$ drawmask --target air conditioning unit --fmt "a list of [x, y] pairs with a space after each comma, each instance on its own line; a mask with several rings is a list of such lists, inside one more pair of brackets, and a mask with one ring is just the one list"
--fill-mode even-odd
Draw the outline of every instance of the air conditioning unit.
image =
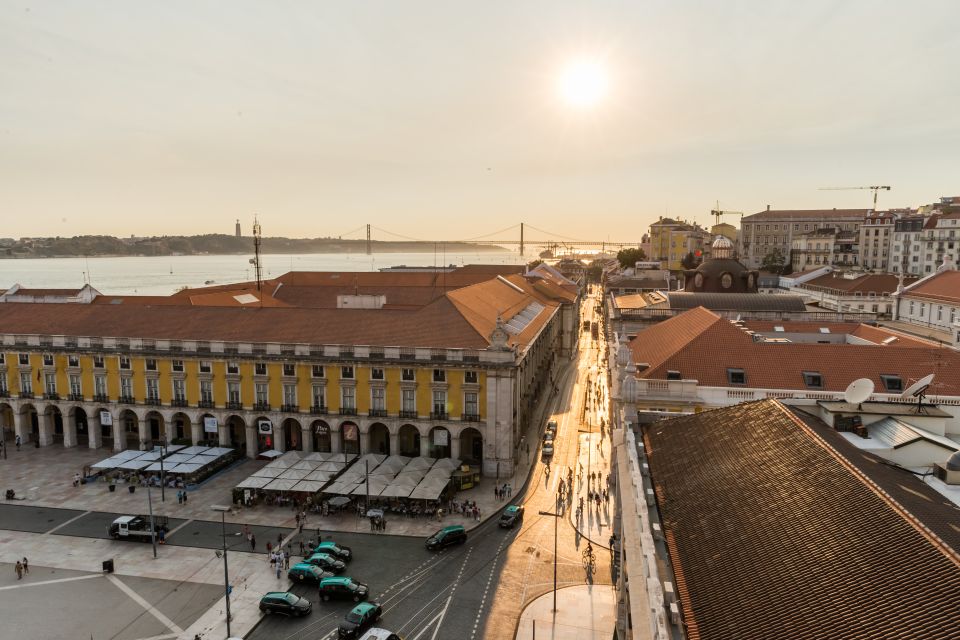
[[672, 625], [679, 626], [682, 624], [682, 620], [679, 609], [678, 605], [674, 602], [669, 605], [670, 620]]
[[676, 596], [674, 587], [672, 581], [664, 581], [663, 586], [664, 598], [666, 603], [671, 604], [676, 602]]
[[652, 523], [651, 526], [654, 539], [658, 541], [662, 541], [663, 537], [661, 525], [657, 523]]
[[654, 491], [651, 489], [646, 489], [646, 499], [648, 507], [653, 507], [656, 503]]

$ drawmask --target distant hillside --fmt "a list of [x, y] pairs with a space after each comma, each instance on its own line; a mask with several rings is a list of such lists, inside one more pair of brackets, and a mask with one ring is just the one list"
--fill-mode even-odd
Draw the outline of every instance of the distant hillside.
[[[238, 237], [222, 234], [193, 236], [169, 236], [122, 239], [110, 236], [86, 236], [22, 239], [0, 245], [0, 258], [78, 257], [83, 256], [151, 256], [217, 254], [249, 254], [253, 252], [253, 239], [249, 237]], [[266, 254], [348, 253], [364, 253], [367, 248], [365, 240], [344, 240], [332, 238], [299, 238], [269, 237], [262, 239], [262, 251]], [[396, 242], [372, 241], [372, 250], [377, 253], [432, 253], [441, 243], [402, 241]], [[449, 252], [506, 251], [502, 246], [458, 243], [442, 243], [444, 250]]]

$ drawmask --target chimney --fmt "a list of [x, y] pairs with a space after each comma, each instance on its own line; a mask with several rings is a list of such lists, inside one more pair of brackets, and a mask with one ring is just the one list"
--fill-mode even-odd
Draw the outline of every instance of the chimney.
[[772, 205], [768, 204], [766, 206], [766, 211], [768, 211], [769, 212], [771, 208], [771, 206]]

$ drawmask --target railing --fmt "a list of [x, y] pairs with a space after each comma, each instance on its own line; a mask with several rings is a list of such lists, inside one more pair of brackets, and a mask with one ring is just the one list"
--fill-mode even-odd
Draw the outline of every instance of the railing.
[[174, 398], [171, 402], [171, 406], [176, 407], [188, 407], [188, 401], [184, 398]]
[[23, 392], [25, 391], [21, 391], [18, 395], [19, 398], [26, 399], [32, 399], [35, 397], [34, 396], [33, 392], [29, 391]]
[[368, 412], [368, 417], [386, 417], [388, 412], [384, 409], [370, 409]]
[[328, 408], [324, 405], [312, 405], [310, 408], [310, 413], [316, 415], [322, 415], [328, 413]]
[[357, 415], [357, 411], [356, 407], [341, 407], [339, 410], [339, 415], [344, 416], [353, 416]]
[[59, 393], [53, 392], [47, 392], [49, 393], [44, 393], [44, 399], [47, 400], [60, 400], [60, 396]]
[[128, 404], [135, 404], [135, 400], [133, 396], [131, 396], [121, 395], [118, 400], [119, 403]]
[[145, 405], [152, 406], [161, 406], [161, 401], [159, 397], [147, 397], [144, 402]]
[[448, 420], [450, 415], [446, 412], [440, 412], [432, 411], [430, 415], [432, 420]]
[[280, 406], [282, 412], [293, 413], [299, 413], [300, 411], [299, 405], [293, 404], [284, 404]]
[[259, 411], [271, 411], [272, 409], [269, 403], [258, 402], [254, 404], [254, 410]]
[[240, 402], [231, 401], [226, 403], [226, 409], [231, 410], [242, 410], [242, 403]]
[[399, 413], [399, 417], [405, 419], [418, 419], [418, 412], [414, 410], [408, 411], [401, 410]]
[[197, 404], [199, 408], [209, 408], [211, 409], [215, 407], [215, 404], [213, 400], [200, 400]]
[[480, 422], [480, 415], [471, 413], [464, 413], [461, 417], [461, 421], [468, 422]]
[[104, 394], [94, 394], [93, 399], [94, 402], [109, 402], [109, 399], [108, 395]]

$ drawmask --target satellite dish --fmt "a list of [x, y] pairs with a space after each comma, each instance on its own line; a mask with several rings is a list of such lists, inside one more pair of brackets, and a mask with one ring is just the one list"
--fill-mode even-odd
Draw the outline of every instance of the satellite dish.
[[875, 386], [873, 381], [868, 378], [862, 378], [854, 381], [847, 387], [844, 393], [844, 398], [847, 403], [859, 405], [864, 401], [868, 399], [874, 391]]
[[924, 393], [934, 379], [934, 374], [929, 374], [911, 385], [901, 393], [902, 398], [911, 396], [916, 397]]

